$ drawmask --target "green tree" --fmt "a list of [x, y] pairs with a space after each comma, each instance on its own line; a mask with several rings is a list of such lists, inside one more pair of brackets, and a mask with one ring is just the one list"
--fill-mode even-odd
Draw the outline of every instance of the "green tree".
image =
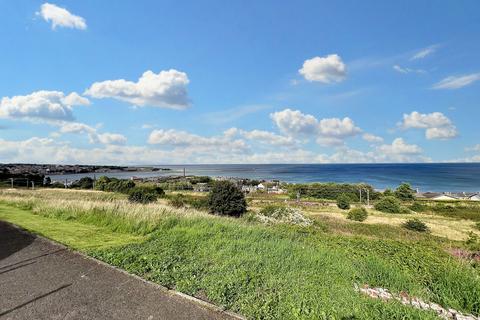
[[395, 197], [391, 196], [386, 196], [379, 200], [374, 206], [376, 210], [388, 213], [401, 213], [402, 209], [400, 201]]
[[414, 200], [415, 196], [414, 198], [415, 191], [411, 188], [410, 184], [406, 183], [402, 183], [402, 184], [398, 186], [394, 193], [395, 197], [403, 201], [409, 201]]
[[244, 195], [240, 189], [233, 183], [229, 181], [219, 181], [215, 182], [208, 196], [208, 206], [211, 213], [222, 215], [236, 216], [236, 217], [240, 216], [245, 213], [247, 208], [247, 204]]
[[337, 198], [337, 207], [341, 209], [346, 210], [350, 209], [350, 199], [348, 195], [346, 194], [340, 194]]

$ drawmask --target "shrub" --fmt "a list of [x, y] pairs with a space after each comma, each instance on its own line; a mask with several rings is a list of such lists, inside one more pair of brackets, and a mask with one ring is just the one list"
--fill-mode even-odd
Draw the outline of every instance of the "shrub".
[[137, 187], [133, 189], [132, 189], [129, 194], [128, 200], [133, 203], [140, 203], [145, 204], [149, 203], [154, 202], [157, 200], [157, 193], [153, 192], [150, 190], [146, 188]]
[[96, 182], [95, 188], [98, 190], [112, 192], [116, 192], [125, 193], [127, 194], [136, 186], [134, 182], [130, 180], [111, 178], [105, 176], [101, 176]]
[[358, 208], [354, 208], [348, 212], [347, 218], [351, 220], [358, 221], [362, 222], [363, 221], [367, 219], [368, 214], [366, 209], [362, 207]]
[[212, 188], [208, 196], [208, 206], [211, 213], [222, 215], [236, 216], [240, 216], [246, 212], [247, 204], [244, 195], [240, 189], [233, 183], [229, 181], [219, 181], [214, 183]]
[[427, 210], [428, 208], [429, 207], [425, 204], [418, 202], [420, 201], [416, 201], [411, 205], [410, 205], [409, 209], [414, 211], [417, 212], [423, 212]]
[[390, 196], [394, 196], [394, 192], [389, 188], [388, 188], [384, 190], [383, 195], [385, 197]]
[[88, 177], [83, 177], [79, 180], [72, 184], [72, 188], [88, 189], [92, 189], [94, 184], [94, 180], [92, 178]]
[[169, 196], [169, 204], [174, 207], [179, 208], [187, 206], [187, 205], [193, 208], [200, 210], [204, 210], [209, 208], [208, 202], [208, 198], [203, 196], [199, 197], [200, 196], [193, 196], [185, 195], [180, 193], [178, 194], [174, 194]]
[[470, 250], [476, 251], [480, 251], [480, 240], [478, 236], [474, 233], [470, 231], [468, 234], [469, 237], [468, 238], [465, 243], [466, 243], [467, 248]]
[[409, 201], [414, 200], [414, 195], [415, 191], [411, 188], [410, 184], [407, 183], [403, 183], [399, 186], [398, 186], [394, 193], [395, 197], [403, 201]]
[[392, 196], [386, 196], [379, 200], [374, 206], [376, 210], [388, 213], [401, 213], [402, 208], [400, 203], [398, 199]]
[[420, 220], [416, 218], [412, 219], [410, 219], [403, 223], [402, 226], [407, 229], [410, 230], [420, 232], [425, 232], [429, 231], [429, 229], [425, 223]]
[[350, 209], [350, 198], [345, 194], [340, 194], [337, 198], [337, 207], [341, 209], [346, 210]]
[[479, 230], [480, 230], [480, 222], [478, 222], [475, 224], [475, 228]]

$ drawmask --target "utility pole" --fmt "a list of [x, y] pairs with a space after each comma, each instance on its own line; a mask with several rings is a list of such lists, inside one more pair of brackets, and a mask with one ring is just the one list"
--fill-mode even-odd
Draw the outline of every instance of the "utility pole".
[[68, 179], [65, 179], [65, 189], [67, 189]]
[[12, 178], [10, 178], [11, 182], [11, 187], [13, 190], [14, 187], [14, 183], [13, 185], [14, 179]]
[[32, 190], [34, 190], [34, 181], [31, 181], [32, 186]]
[[368, 188], [366, 189], [367, 193], [367, 206], [371, 205], [370, 204], [369, 199], [369, 189]]
[[362, 190], [360, 187], [359, 191], [360, 195], [360, 203], [362, 203]]
[[27, 183], [26, 184], [28, 190], [29, 187], [29, 181], [27, 177]]

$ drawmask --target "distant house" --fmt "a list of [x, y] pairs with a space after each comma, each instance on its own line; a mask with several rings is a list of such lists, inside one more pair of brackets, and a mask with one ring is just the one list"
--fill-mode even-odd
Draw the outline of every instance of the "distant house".
[[480, 194], [475, 194], [470, 196], [469, 195], [468, 200], [473, 201], [480, 201]]
[[417, 198], [420, 198], [432, 200], [446, 201], [459, 200], [460, 198], [454, 195], [443, 193], [426, 192], [426, 193], [419, 194], [418, 193]]
[[210, 191], [210, 188], [207, 183], [198, 183], [194, 185], [193, 186], [193, 190], [196, 192], [206, 192]]
[[259, 190], [264, 191], [266, 188], [261, 182], [259, 185], [258, 183], [257, 190]]
[[258, 187], [256, 186], [246, 185], [242, 185], [241, 190], [244, 192], [249, 192], [247, 193], [256, 192]]
[[455, 200], [459, 200], [458, 198], [452, 195], [444, 194], [442, 194], [435, 197], [431, 198], [433, 200], [448, 201]]
[[279, 187], [275, 185], [272, 187], [267, 189], [267, 193], [282, 194], [285, 192], [284, 190], [279, 188]]

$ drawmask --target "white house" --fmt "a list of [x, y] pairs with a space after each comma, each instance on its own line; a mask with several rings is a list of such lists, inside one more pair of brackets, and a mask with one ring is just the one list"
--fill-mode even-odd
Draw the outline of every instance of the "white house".
[[266, 187], [261, 183], [257, 186], [257, 189], [262, 191], [265, 190]]
[[430, 199], [435, 200], [442, 200], [446, 201], [457, 200], [459, 199], [455, 197], [447, 194], [443, 194], [436, 196]]
[[480, 201], [480, 194], [473, 194], [475, 195], [471, 195], [468, 199], [468, 200], [473, 201]]

